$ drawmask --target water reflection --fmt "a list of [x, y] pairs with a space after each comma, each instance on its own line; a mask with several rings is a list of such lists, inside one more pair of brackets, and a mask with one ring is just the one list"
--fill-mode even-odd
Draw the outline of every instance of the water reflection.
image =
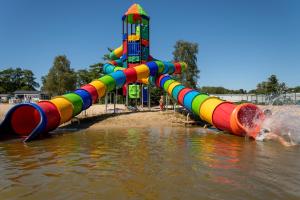
[[202, 199], [215, 199], [219, 197], [226, 198], [243, 199], [247, 198], [254, 199], [300, 197], [297, 187], [300, 183], [299, 167], [300, 163], [296, 158], [300, 152], [300, 148], [286, 149], [275, 143], [267, 143], [259, 144], [237, 137], [198, 128], [185, 128], [162, 127], [158, 128], [140, 129], [135, 128], [121, 129], [112, 129], [90, 132], [82, 131], [74, 133], [65, 133], [48, 139], [25, 144], [15, 141], [7, 141], [0, 144], [0, 167], [1, 175], [0, 184], [1, 198], [6, 199], [14, 198], [37, 199], [48, 197], [50, 199], [87, 199], [103, 197], [107, 199]]

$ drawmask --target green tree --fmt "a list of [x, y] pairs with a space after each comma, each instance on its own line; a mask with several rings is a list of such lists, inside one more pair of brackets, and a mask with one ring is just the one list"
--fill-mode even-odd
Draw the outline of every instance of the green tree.
[[42, 77], [43, 86], [42, 89], [44, 91], [51, 96], [56, 95], [61, 95], [67, 92], [67, 91], [71, 91], [75, 89], [76, 87], [76, 81], [77, 81], [75, 72], [70, 66], [70, 62], [65, 55], [60, 55], [56, 57], [55, 58], [53, 64], [48, 73], [46, 76]]
[[278, 93], [279, 87], [280, 89], [280, 84], [278, 78], [277, 79], [276, 75], [271, 75], [268, 79], [268, 80], [266, 84], [266, 89], [267, 93], [271, 93], [275, 94]]
[[177, 41], [174, 47], [175, 49], [173, 53], [174, 59], [176, 61], [181, 61], [186, 62], [188, 66], [186, 72], [182, 73], [184, 74], [179, 75], [179, 77], [184, 85], [188, 87], [195, 88], [197, 84], [197, 80], [199, 77], [200, 70], [198, 68], [197, 63], [198, 45], [199, 44], [186, 41], [181, 40]]
[[267, 82], [265, 81], [262, 82], [257, 84], [256, 93], [259, 94], [266, 94], [267, 92]]
[[23, 90], [36, 90], [35, 88], [39, 87], [39, 84], [36, 82], [35, 81], [36, 77], [35, 79], [33, 72], [30, 70], [26, 70], [26, 69], [22, 71], [22, 76], [20, 80], [21, 84], [21, 85], [20, 89]]
[[113, 50], [113, 49], [109, 47], [107, 48], [108, 52], [108, 53], [103, 55], [102, 59], [105, 61], [106, 61], [110, 60], [109, 56], [110, 54]]
[[246, 94], [247, 92], [247, 91], [243, 89], [236, 90], [238, 91], [238, 94]]
[[17, 88], [18, 87], [16, 83], [17, 82], [15, 78], [15, 70], [13, 68], [10, 68], [0, 71], [0, 83], [1, 93], [10, 93], [14, 92]]
[[97, 64], [90, 65], [88, 70], [93, 81], [94, 80], [100, 78], [102, 75], [103, 77], [102, 71], [103, 63], [99, 62], [100, 63], [95, 63]]
[[271, 75], [267, 80], [257, 84], [256, 90], [252, 90], [250, 91], [259, 94], [267, 94], [278, 95], [288, 90], [288, 88], [284, 82], [282, 82], [280, 83], [276, 75]]
[[79, 70], [76, 72], [77, 76], [77, 87], [79, 87], [83, 85], [87, 84], [92, 81], [92, 77], [91, 79], [89, 71], [85, 69], [80, 69], [82, 70]]
[[289, 88], [288, 91], [290, 92], [294, 92], [299, 93], [300, 91], [300, 86], [297, 86], [293, 88]]
[[13, 69], [15, 68], [9, 68], [4, 70], [0, 71], [0, 92], [3, 93], [11, 93], [17, 90], [36, 90], [36, 88], [40, 86], [39, 85], [35, 80], [36, 79], [34, 76], [33, 72], [30, 70], [19, 68]]
[[97, 64], [90, 65], [88, 69], [81, 69], [76, 72], [77, 76], [77, 87], [79, 87], [85, 84], [87, 84], [96, 79], [100, 78], [103, 74], [101, 73], [101, 69], [103, 65], [103, 63], [95, 63]]

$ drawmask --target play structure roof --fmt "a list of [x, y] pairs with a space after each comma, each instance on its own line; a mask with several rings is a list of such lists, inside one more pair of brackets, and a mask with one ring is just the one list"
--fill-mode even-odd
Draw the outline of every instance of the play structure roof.
[[126, 16], [131, 15], [137, 15], [135, 14], [139, 15], [148, 16], [147, 14], [142, 7], [138, 4], [133, 4], [127, 11], [125, 14]]
[[124, 14], [123, 19], [125, 19], [127, 18], [129, 23], [135, 23], [142, 22], [144, 24], [148, 24], [149, 18], [149, 17], [143, 8], [138, 4], [134, 4], [127, 10], [128, 11]]

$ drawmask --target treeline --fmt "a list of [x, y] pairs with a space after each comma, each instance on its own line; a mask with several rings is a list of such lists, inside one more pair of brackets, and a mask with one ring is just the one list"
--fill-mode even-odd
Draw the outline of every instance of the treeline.
[[[74, 70], [70, 65], [70, 62], [65, 55], [60, 55], [55, 58], [53, 64], [48, 73], [48, 74], [42, 77], [42, 85], [41, 90], [50, 96], [61, 95], [67, 92], [75, 90], [75, 89], [96, 79], [97, 79], [104, 74], [101, 74], [103, 63], [98, 63], [91, 65], [85, 69]], [[265, 81], [258, 83], [256, 89], [248, 91], [242, 89], [234, 90], [225, 88], [220, 86], [218, 87], [205, 86], [198, 88], [201, 92], [211, 94], [248, 94], [246, 93], [255, 94], [278, 95], [284, 93], [293, 92], [300, 93], [300, 86], [290, 88], [283, 82], [279, 81], [276, 75], [272, 75]], [[12, 93], [17, 90], [38, 90], [39, 85], [32, 71], [27, 69], [17, 68], [8, 68], [0, 71], [0, 94], [8, 93]], [[155, 89], [155, 94], [151, 95], [157, 99], [164, 93], [156, 91]], [[193, 84], [195, 85], [195, 81], [192, 79]]]
[[288, 90], [286, 91], [291, 92], [300, 93], [300, 86], [299, 86], [292, 88], [288, 88]]
[[0, 71], [0, 94], [12, 93], [17, 90], [37, 90], [35, 89], [39, 87], [39, 85], [36, 81], [36, 79], [32, 71], [30, 70], [19, 68], [9, 68]]
[[271, 75], [267, 80], [262, 82], [258, 83], [256, 89], [251, 90], [247, 91], [243, 89], [234, 90], [223, 88], [225, 87], [214, 87], [206, 86], [199, 88], [200, 91], [205, 93], [214, 94], [256, 94], [275, 95], [279, 95], [279, 94], [295, 92], [297, 93], [300, 92], [300, 86], [289, 88], [284, 82], [280, 82], [277, 77], [276, 75]]
[[204, 86], [198, 89], [200, 90], [200, 91], [204, 93], [213, 94], [246, 94], [247, 92], [246, 90], [242, 89], [237, 90], [233, 90], [227, 89], [223, 87], [216, 87]]
[[[104, 74], [101, 74], [103, 63], [98, 63], [91, 65], [85, 69], [74, 70], [70, 65], [70, 62], [65, 55], [60, 55], [55, 58], [53, 64], [48, 73], [48, 74], [42, 77], [42, 85], [41, 90], [51, 96], [60, 95], [73, 90], [98, 78]], [[12, 93], [17, 90], [38, 90], [39, 85], [32, 71], [27, 69], [17, 68], [8, 68], [0, 71], [0, 93]], [[288, 92], [293, 92], [300, 93], [300, 86], [290, 88], [283, 82], [279, 81], [276, 75], [272, 75], [265, 81], [258, 83], [256, 89], [248, 91], [242, 89], [234, 90], [225, 88], [220, 86], [218, 87], [205, 86], [198, 88], [201, 92], [212, 94], [244, 94], [248, 93], [253, 94], [271, 94], [276, 95]], [[158, 99], [164, 93], [156, 91], [152, 96]], [[196, 84], [193, 79], [192, 84]]]
[[260, 94], [273, 95], [279, 95], [284, 93], [293, 92], [300, 92], [300, 86], [294, 87], [289, 88], [286, 84], [285, 82], [280, 82], [276, 75], [272, 75], [265, 81], [263, 81], [257, 84], [256, 89], [252, 90], [251, 89], [248, 93]]

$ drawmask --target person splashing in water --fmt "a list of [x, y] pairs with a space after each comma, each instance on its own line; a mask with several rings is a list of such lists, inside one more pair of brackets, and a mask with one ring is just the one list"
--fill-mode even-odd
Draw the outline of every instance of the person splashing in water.
[[[278, 124], [280, 122], [277, 122], [277, 126], [272, 128], [271, 127], [273, 123], [272, 115], [272, 111], [268, 109], [267, 108], [264, 112], [265, 118], [261, 129], [259, 133], [254, 137], [256, 141], [261, 141], [272, 140], [280, 142], [283, 145], [287, 147], [288, 147], [296, 145], [296, 143], [292, 140], [290, 131], [288, 129], [284, 129], [284, 127], [280, 124]], [[284, 136], [280, 133], [283, 132], [286, 131], [285, 135]]]

